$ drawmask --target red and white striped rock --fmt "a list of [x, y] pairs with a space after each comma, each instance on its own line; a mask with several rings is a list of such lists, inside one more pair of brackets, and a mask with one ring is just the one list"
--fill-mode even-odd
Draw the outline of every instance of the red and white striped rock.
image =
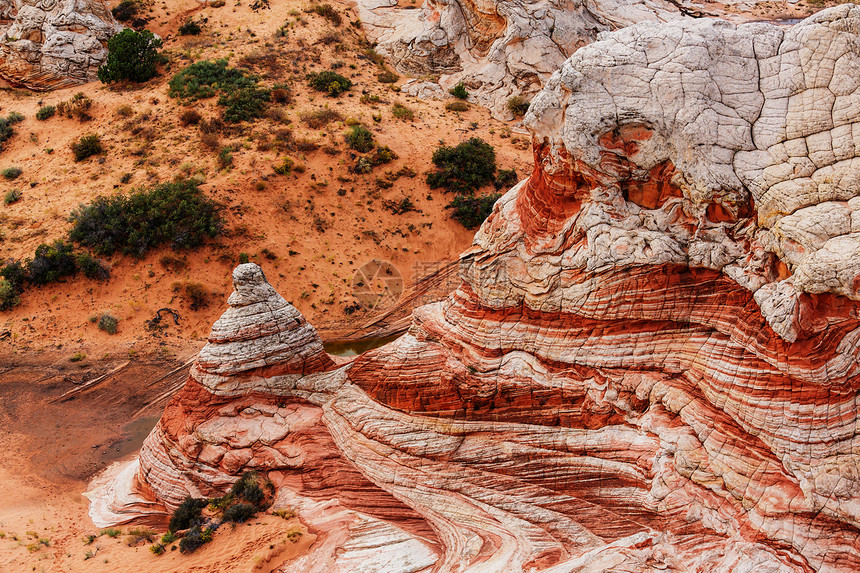
[[[252, 265], [236, 275], [253, 277], [251, 304], [272, 304], [278, 313], [242, 311], [242, 279], [216, 332], [248, 334], [214, 335], [185, 388], [171, 402], [135, 466], [91, 507], [100, 524], [128, 519], [136, 510], [151, 520], [154, 507], [174, 508], [185, 495], [216, 495], [249, 468], [267, 473], [279, 489], [278, 502], [300, 505], [325, 534], [304, 560], [318, 570], [552, 571], [851, 572], [860, 570], [860, 322], [851, 247], [857, 198], [849, 195], [854, 157], [830, 157], [809, 143], [810, 129], [836, 129], [805, 91], [854, 81], [836, 72], [860, 57], [860, 9], [841, 5], [783, 32], [769, 26], [709, 22], [636, 26], [580, 50], [551, 80], [526, 118], [534, 137], [536, 171], [502, 198], [461, 260], [462, 286], [445, 301], [417, 309], [408, 334], [341, 367], [326, 359], [311, 328], [263, 284], [262, 273]], [[802, 136], [815, 169], [831, 176], [811, 193], [798, 191], [806, 163], [776, 150], [798, 148]], [[805, 113], [785, 115], [783, 126], [766, 112], [775, 100], [796, 97]]]

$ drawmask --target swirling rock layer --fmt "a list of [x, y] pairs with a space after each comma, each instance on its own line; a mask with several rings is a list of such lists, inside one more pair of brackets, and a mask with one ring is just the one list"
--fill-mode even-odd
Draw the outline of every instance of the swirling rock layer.
[[461, 261], [462, 285], [448, 300], [416, 309], [409, 333], [340, 367], [327, 358], [313, 329], [267, 285], [258, 266], [242, 265], [235, 272], [236, 291], [183, 391], [176, 396], [144, 446], [138, 462], [97, 499], [91, 512], [99, 524], [169, 511], [185, 496], [222, 493], [246, 468], [266, 472], [279, 488], [278, 503], [295, 505], [322, 535], [311, 556], [283, 570], [351, 571], [361, 564], [371, 571], [857, 571], [860, 567], [860, 361], [860, 327], [855, 218], [858, 106], [848, 106], [858, 89], [860, 9], [842, 5], [784, 31], [765, 24], [733, 25], [716, 21], [633, 26], [579, 50], [549, 81], [525, 119], [534, 136], [535, 172], [500, 199]]
[[95, 80], [97, 70], [107, 56], [106, 43], [111, 36], [122, 30], [111, 14], [109, 7], [101, 0], [0, 0], [0, 77], [12, 84], [38, 90], [46, 90], [68, 87]]

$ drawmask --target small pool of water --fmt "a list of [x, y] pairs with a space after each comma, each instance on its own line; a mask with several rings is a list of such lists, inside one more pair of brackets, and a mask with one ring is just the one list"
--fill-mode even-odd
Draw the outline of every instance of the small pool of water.
[[402, 336], [398, 334], [386, 337], [347, 341], [330, 341], [324, 343], [324, 348], [327, 353], [338, 356], [347, 357], [357, 356], [362, 353], [384, 345]]

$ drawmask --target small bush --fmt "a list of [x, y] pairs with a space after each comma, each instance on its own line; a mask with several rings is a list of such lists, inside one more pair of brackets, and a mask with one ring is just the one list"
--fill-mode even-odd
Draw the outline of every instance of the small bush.
[[93, 102], [90, 98], [80, 91], [70, 99], [59, 103], [56, 108], [59, 115], [71, 118], [75, 118], [81, 121], [87, 121], [91, 119], [89, 112]]
[[282, 104], [289, 104], [292, 100], [292, 95], [291, 91], [288, 86], [282, 85], [275, 85], [271, 92], [271, 98], [275, 103]]
[[162, 544], [169, 544], [174, 542], [178, 537], [173, 531], [169, 531], [162, 535], [161, 540], [160, 540]]
[[137, 31], [128, 28], [108, 39], [108, 55], [104, 63], [97, 71], [98, 79], [103, 83], [112, 83], [120, 81], [145, 82], [157, 75], [158, 48], [162, 46], [162, 41], [147, 30]]
[[494, 181], [494, 173], [496, 168], [494, 148], [479, 138], [472, 138], [467, 141], [459, 144], [455, 148], [443, 145], [436, 149], [432, 157], [436, 170], [427, 175], [427, 183], [432, 188], [442, 187], [451, 192], [469, 194]]
[[460, 82], [449, 91], [450, 94], [457, 98], [461, 100], [466, 100], [468, 97], [468, 92], [462, 82]]
[[203, 31], [199, 24], [192, 19], [187, 19], [178, 29], [178, 33], [183, 36], [188, 35], [198, 35]]
[[107, 256], [119, 251], [141, 257], [149, 250], [165, 243], [175, 248], [192, 248], [198, 246], [208, 237], [214, 237], [222, 231], [222, 220], [219, 213], [219, 206], [200, 191], [195, 180], [183, 180], [158, 185], [148, 190], [138, 190], [128, 195], [122, 194], [109, 197], [98, 197], [89, 204], [80, 207], [71, 214], [73, 225], [69, 235], [71, 240], [91, 248], [98, 254]]
[[214, 532], [214, 528], [210, 526], [205, 529], [202, 529], [198, 526], [193, 526], [180, 541], [179, 544], [180, 552], [184, 554], [191, 553], [195, 551], [204, 544], [210, 541]]
[[404, 197], [401, 201], [387, 200], [383, 200], [383, 208], [384, 208], [397, 215], [404, 214], [411, 211], [418, 211], [410, 197]]
[[161, 543], [157, 543], [150, 546], [150, 551], [155, 555], [159, 555], [163, 554], [166, 550], [165, 546]]
[[99, 329], [112, 335], [117, 333], [118, 329], [118, 319], [110, 314], [108, 313], [104, 313], [99, 317], [97, 325]]
[[303, 112], [299, 114], [300, 120], [305, 123], [310, 127], [314, 129], [320, 129], [325, 126], [334, 121], [342, 121], [343, 119], [342, 115], [335, 110], [326, 108], [322, 109], [319, 109], [312, 112]]
[[453, 217], [467, 228], [476, 228], [482, 224], [492, 211], [493, 206], [501, 195], [497, 193], [482, 196], [462, 195], [458, 195], [454, 199], [447, 207], [454, 209]]
[[123, 0], [122, 2], [111, 10], [112, 14], [117, 21], [124, 22], [128, 22], [134, 19], [138, 13], [138, 3], [134, 0]]
[[377, 80], [381, 83], [393, 83], [397, 82], [400, 78], [397, 74], [389, 70], [385, 70], [377, 75]]
[[294, 164], [293, 160], [286, 156], [283, 161], [283, 162], [273, 167], [274, 172], [280, 175], [288, 175], [293, 172]]
[[76, 163], [82, 161], [94, 155], [101, 154], [104, 150], [101, 141], [100, 136], [96, 134], [87, 134], [72, 142], [71, 147]]
[[198, 499], [188, 496], [183, 501], [180, 505], [174, 512], [168, 524], [168, 531], [172, 533], [193, 527], [199, 524], [202, 515], [202, 511], [209, 502], [204, 499]]
[[452, 101], [445, 104], [445, 109], [449, 111], [455, 111], [459, 112], [462, 111], [466, 111], [469, 109], [469, 105], [464, 101]]
[[521, 96], [514, 96], [509, 98], [506, 105], [507, 105], [508, 110], [512, 112], [514, 116], [521, 117], [526, 114], [530, 106], [530, 102]]
[[75, 258], [77, 268], [89, 279], [100, 281], [107, 281], [110, 277], [110, 271], [104, 262], [97, 259], [86, 253], [78, 253]]
[[0, 278], [0, 311], [10, 309], [20, 304], [20, 291], [14, 284], [5, 278]]
[[331, 5], [326, 3], [326, 4], [319, 5], [314, 7], [314, 11], [319, 15], [322, 16], [331, 22], [336, 27], [340, 26], [342, 22], [342, 18], [335, 10]]
[[42, 121], [46, 120], [55, 115], [56, 107], [52, 105], [47, 105], [42, 107], [37, 111], [36, 115], [36, 119]]
[[335, 72], [326, 70], [318, 73], [314, 72], [307, 75], [309, 86], [317, 91], [323, 92], [327, 92], [331, 97], [335, 97], [348, 90], [353, 86], [352, 82], [345, 77]]
[[115, 538], [122, 534], [121, 529], [111, 527], [103, 530], [99, 533], [102, 535], [106, 535], [111, 538]]
[[2, 170], [2, 175], [5, 179], [9, 180], [13, 180], [20, 176], [24, 172], [20, 168], [16, 167], [9, 167]]
[[412, 121], [414, 118], [414, 113], [412, 109], [402, 104], [398, 103], [394, 103], [392, 107], [392, 114], [395, 118], [407, 120]]
[[508, 170], [502, 169], [497, 172], [494, 184], [496, 190], [506, 189], [515, 185], [518, 181], [518, 177], [516, 171], [513, 169]]
[[169, 88], [168, 94], [172, 97], [195, 100], [213, 97], [217, 92], [230, 93], [236, 90], [255, 86], [257, 82], [255, 77], [244, 70], [228, 67], [226, 58], [213, 61], [203, 60], [192, 64], [179, 72], [168, 82]]
[[186, 109], [179, 115], [180, 122], [182, 126], [197, 125], [201, 121], [202, 117], [200, 113], [196, 110], [192, 109]]
[[361, 125], [353, 125], [345, 136], [346, 141], [349, 147], [361, 153], [364, 153], [370, 151], [374, 148], [374, 142], [373, 135], [368, 129]]
[[4, 199], [4, 204], [9, 205], [14, 203], [18, 201], [22, 198], [22, 194], [20, 190], [12, 189], [5, 194]]
[[28, 279], [35, 284], [46, 284], [75, 273], [77, 269], [72, 245], [58, 239], [52, 244], [40, 244], [36, 249], [34, 258], [28, 262]]
[[255, 515], [257, 511], [256, 507], [248, 503], [238, 503], [231, 506], [224, 511], [223, 517], [226, 522], [243, 523]]
[[222, 169], [226, 169], [232, 166], [233, 162], [232, 149], [230, 146], [225, 146], [220, 149], [217, 157], [219, 166]]
[[255, 87], [251, 86], [234, 91], [228, 94], [222, 95], [219, 99], [218, 104], [226, 107], [222, 118], [229, 123], [237, 123], [262, 117], [267, 107], [270, 100], [270, 91], [263, 89], [259, 89]]
[[115, 113], [118, 117], [127, 118], [134, 114], [133, 109], [130, 105], [124, 104], [116, 107]]

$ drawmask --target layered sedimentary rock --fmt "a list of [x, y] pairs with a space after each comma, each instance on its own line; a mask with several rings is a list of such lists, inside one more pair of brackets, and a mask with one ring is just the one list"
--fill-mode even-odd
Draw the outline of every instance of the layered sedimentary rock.
[[[473, 100], [488, 107], [499, 117], [511, 117], [505, 103], [512, 96], [533, 96], [570, 55], [582, 46], [594, 42], [601, 32], [615, 30], [640, 22], [662, 22], [715, 13], [701, 10], [697, 3], [667, 0], [603, 0], [586, 2], [563, 0], [495, 0], [479, 2], [468, 0], [427, 0], [422, 4], [393, 0], [359, 0], [357, 5], [361, 21], [369, 38], [378, 44], [376, 48], [400, 71], [417, 77], [440, 76], [439, 83], [445, 90], [428, 90], [419, 82], [415, 85], [407, 84], [404, 91], [427, 98], [437, 98], [459, 82], [464, 82]], [[717, 4], [712, 9], [721, 11]]]
[[108, 5], [101, 0], [0, 0], [0, 77], [12, 84], [38, 90], [46, 90], [72, 86], [95, 80], [97, 69], [107, 56], [106, 43], [111, 36], [122, 30], [111, 14]]
[[247, 469], [263, 470], [279, 488], [276, 504], [292, 505], [322, 536], [302, 562], [284, 565], [284, 571], [412, 571], [654, 571], [847, 572], [860, 570], [860, 360], [860, 258], [859, 109], [855, 102], [860, 84], [860, 8], [844, 6], [825, 11], [787, 31], [761, 23], [737, 26], [714, 20], [628, 27], [578, 51], [548, 82], [525, 119], [534, 137], [535, 172], [501, 198], [461, 261], [462, 285], [448, 300], [417, 309], [409, 333], [342, 366], [328, 360], [313, 329], [267, 285], [258, 266], [242, 264], [234, 275], [236, 290], [182, 392], [175, 397], [136, 461], [111, 488], [96, 493], [91, 513], [100, 525], [168, 511], [186, 495], [216, 495]]

